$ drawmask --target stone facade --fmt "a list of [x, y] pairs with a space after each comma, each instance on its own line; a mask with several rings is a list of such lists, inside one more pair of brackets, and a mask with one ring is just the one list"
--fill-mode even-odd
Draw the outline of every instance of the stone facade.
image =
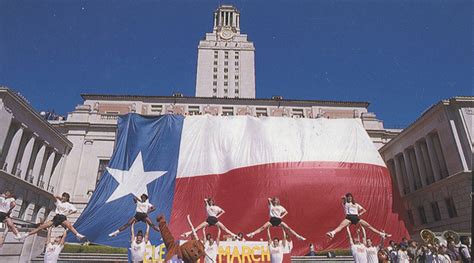
[[0, 192], [11, 188], [17, 197], [17, 205], [12, 215], [18, 222], [29, 223], [36, 223], [44, 219], [54, 207], [54, 199], [53, 194], [58, 193], [58, 187], [60, 183], [66, 157], [72, 148], [72, 143], [68, 140], [39, 115], [24, 98], [4, 87], [0, 87], [0, 143]]
[[243, 98], [255, 98], [255, 70], [254, 57], [255, 49], [253, 43], [247, 40], [247, 35], [240, 33], [240, 13], [235, 7], [227, 5], [221, 5], [214, 13], [214, 24], [212, 33], [207, 33], [205, 39], [199, 42], [198, 51], [198, 57], [196, 83], [196, 97]]
[[422, 114], [419, 118], [396, 137], [379, 150], [389, 169], [394, 183], [402, 198], [406, 211], [405, 218], [414, 236], [418, 237], [419, 231], [426, 228], [436, 232], [440, 232], [448, 229], [464, 233], [471, 233], [472, 201], [472, 175], [473, 135], [474, 97], [456, 97], [437, 103]]

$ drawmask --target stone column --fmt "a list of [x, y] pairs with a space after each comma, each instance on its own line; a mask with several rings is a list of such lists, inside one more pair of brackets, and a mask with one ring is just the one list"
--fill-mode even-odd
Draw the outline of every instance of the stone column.
[[20, 127], [16, 132], [12, 140], [6, 159], [7, 167], [6, 172], [12, 174], [14, 171], [14, 164], [16, 157], [17, 156], [20, 144], [23, 134], [24, 128]]
[[401, 171], [401, 166], [399, 161], [397, 157], [394, 157], [395, 169], [395, 175], [397, 182], [399, 190], [401, 196], [403, 196], [405, 195], [404, 188], [405, 188], [402, 176], [403, 176], [402, 172]]
[[425, 167], [422, 155], [421, 148], [419, 144], [420, 143], [415, 143], [415, 145], [414, 146], [416, 159], [420, 174], [421, 182], [423, 187], [427, 186], [427, 176]]
[[36, 141], [36, 136], [37, 135], [33, 134], [30, 139], [29, 139], [25, 148], [23, 154], [21, 161], [20, 167], [21, 171], [21, 178], [27, 179], [26, 178], [28, 171], [29, 165], [33, 150], [35, 141]]
[[59, 187], [58, 187], [60, 182], [59, 181], [60, 178], [59, 178], [61, 174], [65, 160], [65, 156], [63, 154], [60, 159], [54, 168], [54, 169], [48, 182], [47, 183], [47, 190], [50, 191], [50, 187], [54, 187], [54, 192], [56, 193]]
[[432, 181], [427, 183], [433, 183], [434, 181], [434, 176], [428, 151], [426, 143], [427, 142], [423, 143], [422, 143], [419, 145], [421, 150], [422, 155], [427, 177], [429, 176]]
[[46, 164], [44, 171], [43, 176], [41, 179], [44, 183], [44, 184], [43, 188], [47, 190], [49, 180], [50, 180], [53, 170], [54, 161], [55, 159], [56, 153], [57, 152], [53, 151], [48, 158]]
[[441, 178], [440, 170], [439, 161], [436, 154], [432, 139], [430, 135], [427, 135], [425, 138], [427, 145], [428, 150], [430, 159], [431, 161], [431, 165], [433, 172], [435, 180], [435, 181], [439, 181]]
[[406, 171], [406, 172], [409, 184], [410, 192], [414, 192], [416, 190], [415, 187], [415, 182], [412, 167], [409, 154], [407, 150], [405, 150], [403, 151], [403, 155]]
[[39, 150], [34, 163], [33, 168], [32, 177], [33, 175], [33, 184], [38, 185], [41, 169], [43, 162], [44, 157], [46, 149], [46, 145], [43, 144]]

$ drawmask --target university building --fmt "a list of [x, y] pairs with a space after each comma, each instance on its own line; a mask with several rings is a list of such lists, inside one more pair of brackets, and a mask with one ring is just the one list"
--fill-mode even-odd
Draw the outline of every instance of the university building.
[[72, 200], [79, 209], [86, 205], [109, 161], [113, 151], [116, 137], [117, 119], [120, 115], [135, 113], [146, 115], [176, 114], [187, 115], [208, 114], [218, 116], [229, 116], [248, 115], [256, 117], [313, 118], [355, 118], [360, 120], [374, 142], [374, 147], [379, 148], [400, 132], [397, 130], [385, 129], [382, 121], [377, 119], [375, 114], [368, 110], [369, 102], [353, 102], [310, 100], [291, 100], [277, 96], [270, 98], [255, 98], [255, 65], [254, 61], [255, 49], [253, 45], [241, 31], [239, 11], [234, 6], [222, 5], [214, 12], [212, 33], [207, 33], [204, 40], [199, 41], [196, 86], [196, 97], [188, 97], [178, 93], [166, 96], [115, 95], [105, 94], [81, 94], [84, 102], [67, 115], [66, 120], [50, 121], [74, 146], [69, 153], [60, 187], [61, 191], [71, 193]]
[[473, 132], [474, 97], [455, 97], [450, 99], [443, 100], [429, 108], [413, 123], [380, 149], [380, 153], [387, 164], [394, 184], [398, 190], [406, 210], [405, 218], [407, 223], [412, 226], [411, 233], [418, 238], [420, 230], [427, 229], [437, 232], [452, 230], [470, 235], [471, 231], [472, 205], [472, 170], [474, 131]]

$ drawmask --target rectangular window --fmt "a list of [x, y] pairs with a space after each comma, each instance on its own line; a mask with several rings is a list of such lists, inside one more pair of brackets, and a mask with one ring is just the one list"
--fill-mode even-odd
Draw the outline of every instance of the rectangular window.
[[189, 115], [199, 115], [199, 106], [188, 106], [188, 111]]
[[235, 59], [238, 60], [239, 58], [239, 56], [237, 55], [235, 55]]
[[235, 82], [235, 86], [238, 87], [239, 86], [239, 82]]
[[239, 79], [239, 75], [235, 75], [235, 79], [238, 80]]
[[237, 67], [233, 70], [238, 73], [239, 72], [239, 68]]
[[230, 53], [227, 51], [225, 51], [224, 54], [227, 55]]
[[433, 214], [434, 220], [437, 221], [441, 220], [441, 214], [439, 209], [438, 202], [434, 201], [436, 202], [432, 202], [431, 205], [432, 210]]
[[214, 74], [213, 77], [213, 79], [217, 79], [217, 74]]
[[217, 68], [213, 68], [213, 72], [217, 72], [219, 70]]
[[224, 93], [228, 94], [226, 93], [228, 93], [228, 89], [224, 89]]
[[218, 51], [214, 51], [215, 56], [217, 53], [218, 55]]
[[224, 82], [224, 86], [228, 86], [228, 82]]
[[239, 89], [235, 89], [234, 91], [236, 95], [237, 94], [239, 93]]
[[225, 59], [228, 59], [230, 57], [227, 55], [225, 55]]
[[239, 62], [237, 61], [235, 61], [235, 66], [238, 66], [239, 64]]
[[267, 108], [258, 108], [257, 106], [256, 111], [256, 116], [259, 117], [264, 116], [268, 116], [267, 112]]
[[228, 79], [228, 75], [224, 75], [224, 79]]
[[230, 116], [234, 115], [233, 111], [233, 107], [223, 107], [222, 110], [222, 115], [225, 116]]
[[218, 59], [218, 55], [216, 53], [214, 56], [214, 59]]
[[224, 68], [224, 73], [227, 73], [228, 72], [228, 68]]
[[215, 60], [213, 64], [215, 65], [218, 65], [218, 62], [216, 61]]
[[420, 220], [422, 224], [427, 224], [427, 220], [425, 211], [424, 206], [420, 206], [418, 207], [418, 211], [420, 218]]
[[303, 118], [304, 116], [304, 114], [303, 109], [292, 109], [292, 117], [295, 118]]
[[217, 93], [217, 88], [213, 88], [213, 92], [216, 93]]
[[224, 65], [227, 66], [228, 66], [228, 61], [224, 61]]
[[162, 111], [163, 106], [161, 105], [151, 105], [151, 112], [154, 113], [161, 113]]
[[217, 86], [217, 81], [213, 81], [213, 86]]
[[408, 210], [407, 211], [408, 219], [411, 225], [413, 226], [414, 224], [414, 220], [413, 213], [411, 209], [410, 209]]
[[453, 218], [458, 216], [456, 208], [454, 201], [452, 197], [445, 199], [446, 206], [448, 210], [448, 214], [450, 218]]
[[96, 182], [96, 186], [99, 181], [99, 180], [106, 170], [107, 167], [109, 162], [109, 159], [100, 159], [99, 161], [99, 165], [97, 171]]

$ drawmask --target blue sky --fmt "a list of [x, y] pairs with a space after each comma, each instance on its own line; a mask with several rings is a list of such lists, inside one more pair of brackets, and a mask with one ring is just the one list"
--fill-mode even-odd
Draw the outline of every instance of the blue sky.
[[219, 3], [233, 3], [241, 10], [241, 29], [256, 46], [256, 79], [257, 97], [269, 97], [276, 95], [297, 99], [366, 101], [371, 103], [369, 110], [375, 112], [387, 127], [407, 126], [428, 107], [441, 99], [459, 95], [473, 95], [472, 1], [358, 1], [354, 0], [336, 1], [160, 1], [142, 0], [84, 1], [72, 0], [36, 1], [0, 0], [0, 83], [22, 93], [37, 110], [55, 109], [59, 113], [66, 113], [82, 102], [81, 93], [168, 95], [175, 91], [194, 96], [198, 41], [212, 30], [212, 13]]

